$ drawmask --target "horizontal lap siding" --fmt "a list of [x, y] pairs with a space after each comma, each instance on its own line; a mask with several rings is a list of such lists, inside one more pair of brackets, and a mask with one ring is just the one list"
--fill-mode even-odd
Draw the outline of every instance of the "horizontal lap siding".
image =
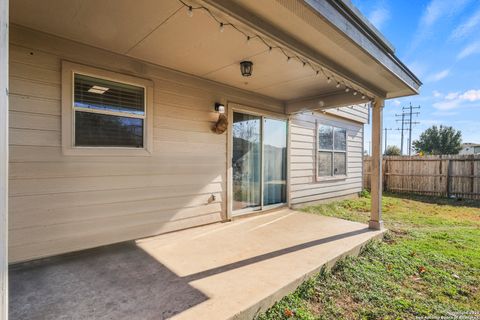
[[[284, 111], [282, 105], [266, 98], [249, 95], [242, 91], [204, 81], [107, 52], [20, 28], [15, 26], [12, 30], [10, 53], [10, 175], [9, 230], [10, 262], [23, 261], [157, 234], [223, 220], [226, 213], [226, 160], [227, 136], [212, 134], [211, 126], [218, 116], [213, 110], [214, 101], [230, 100], [278, 112]], [[63, 156], [61, 146], [61, 63], [62, 59], [150, 79], [154, 82], [153, 156], [128, 157], [124, 156]], [[208, 201], [211, 195], [215, 196], [216, 201]]]
[[355, 105], [347, 107], [343, 107], [330, 109], [325, 110], [326, 113], [335, 116], [340, 117], [358, 122], [363, 123], [368, 123], [369, 119], [369, 113], [368, 104], [358, 104], [360, 105]]
[[[290, 128], [291, 149], [290, 154], [290, 199], [292, 206], [299, 206], [307, 203], [351, 195], [360, 191], [362, 187], [362, 166], [363, 138], [363, 125], [360, 123], [326, 114], [314, 113], [316, 114], [305, 113], [296, 115], [291, 119]], [[317, 181], [316, 174], [316, 125], [317, 121], [335, 126], [342, 127], [347, 129], [347, 170], [348, 174], [346, 179], [321, 181]]]

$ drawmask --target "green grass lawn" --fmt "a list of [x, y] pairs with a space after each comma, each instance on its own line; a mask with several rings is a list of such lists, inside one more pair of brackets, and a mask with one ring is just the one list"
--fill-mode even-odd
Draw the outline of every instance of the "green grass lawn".
[[[382, 241], [372, 241], [364, 249], [359, 257], [349, 257], [337, 263], [332, 270], [322, 272], [302, 285], [294, 292], [277, 303], [264, 314], [260, 315], [259, 319], [414, 319], [456, 315], [463, 315], [467, 319], [480, 319], [480, 202], [445, 199], [431, 197], [390, 195], [383, 197], [383, 218], [386, 226], [389, 230]], [[342, 218], [366, 223], [369, 218], [370, 200], [368, 196], [357, 199], [340, 201], [328, 204], [308, 207], [303, 210], [310, 213]]]

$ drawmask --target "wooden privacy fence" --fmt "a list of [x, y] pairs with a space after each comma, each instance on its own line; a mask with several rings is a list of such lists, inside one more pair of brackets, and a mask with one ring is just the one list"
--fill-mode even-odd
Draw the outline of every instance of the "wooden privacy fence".
[[[387, 156], [383, 158], [383, 189], [386, 191], [422, 194], [449, 197], [454, 197], [474, 199], [480, 199], [480, 155], [465, 155], [461, 156], [457, 155], [453, 156], [441, 155], [443, 156]], [[371, 181], [371, 157], [364, 157], [364, 165], [363, 184], [364, 188], [370, 189]]]

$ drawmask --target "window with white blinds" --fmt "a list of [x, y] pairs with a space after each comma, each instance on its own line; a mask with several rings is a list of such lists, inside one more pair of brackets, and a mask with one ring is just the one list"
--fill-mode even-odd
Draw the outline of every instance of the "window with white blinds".
[[138, 86], [90, 76], [74, 72], [73, 96], [74, 126], [74, 145], [78, 147], [113, 147], [144, 148], [146, 103], [145, 88]]

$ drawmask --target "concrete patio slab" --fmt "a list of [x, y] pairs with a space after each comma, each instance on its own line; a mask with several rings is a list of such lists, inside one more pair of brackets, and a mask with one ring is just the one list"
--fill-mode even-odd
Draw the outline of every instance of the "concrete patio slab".
[[119, 244], [14, 266], [10, 272], [11, 281], [10, 314], [11, 319], [231, 319], [250, 319], [296, 288], [303, 280], [317, 272], [325, 265], [331, 265], [339, 258], [348, 254], [356, 254], [369, 239], [382, 236], [382, 231], [370, 231], [366, 225], [333, 218], [302, 213], [288, 209], [281, 209], [270, 213], [226, 223], [210, 225], [139, 240], [135, 242]]

